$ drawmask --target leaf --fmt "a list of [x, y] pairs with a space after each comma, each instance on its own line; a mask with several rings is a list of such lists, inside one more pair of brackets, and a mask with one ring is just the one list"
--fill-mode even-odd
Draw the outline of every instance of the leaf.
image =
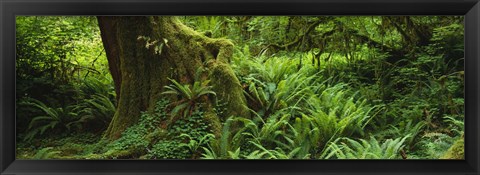
[[187, 103], [183, 103], [178, 105], [173, 109], [172, 108], [171, 115], [173, 116], [177, 116], [178, 112], [185, 109], [189, 104]]
[[160, 43], [160, 44], [154, 47], [154, 53], [156, 54], [161, 55], [163, 49], [164, 43]]

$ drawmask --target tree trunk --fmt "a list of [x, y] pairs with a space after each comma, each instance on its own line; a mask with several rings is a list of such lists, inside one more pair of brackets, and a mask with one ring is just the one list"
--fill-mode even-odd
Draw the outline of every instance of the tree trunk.
[[[183, 84], [193, 84], [196, 70], [201, 67], [207, 69], [206, 77], [211, 80], [210, 84], [217, 95], [216, 98], [222, 102], [227, 103], [225, 112], [220, 116], [216, 116], [212, 107], [206, 112], [214, 126], [213, 131], [219, 131], [220, 120], [233, 115], [245, 117], [250, 117], [241, 85], [229, 65], [233, 50], [233, 45], [230, 41], [223, 39], [214, 39], [206, 37], [185, 26], [175, 17], [97, 17], [99, 25], [117, 95], [117, 110], [105, 134], [105, 138], [114, 139], [118, 138], [125, 129], [138, 121], [141, 111], [152, 111], [156, 102], [161, 98], [165, 86], [171, 84], [167, 78], [173, 78]], [[212, 104], [215, 99], [207, 99], [206, 102]]]

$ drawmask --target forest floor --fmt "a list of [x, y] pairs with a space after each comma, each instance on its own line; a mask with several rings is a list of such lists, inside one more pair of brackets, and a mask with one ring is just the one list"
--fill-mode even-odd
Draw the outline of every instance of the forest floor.
[[24, 142], [20, 142], [17, 145], [16, 159], [46, 159], [50, 158], [59, 159], [88, 159], [92, 152], [92, 151], [97, 145], [101, 138], [101, 134], [97, 134], [91, 133], [85, 132], [87, 133], [73, 134], [71, 133], [67, 134], [63, 134], [52, 136], [47, 137], [49, 138], [35, 139], [28, 144]]

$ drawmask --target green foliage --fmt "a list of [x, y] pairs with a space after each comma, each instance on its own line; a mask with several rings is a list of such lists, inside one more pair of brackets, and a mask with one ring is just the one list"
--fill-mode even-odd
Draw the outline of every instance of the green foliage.
[[[98, 152], [109, 158], [129, 158], [129, 157], [157, 159], [182, 159], [195, 158], [199, 156], [201, 150], [199, 148], [205, 145], [213, 136], [210, 128], [211, 126], [204, 117], [204, 113], [200, 111], [196, 110], [189, 116], [176, 120], [172, 123], [168, 124], [166, 120], [168, 119], [170, 114], [169, 109], [170, 101], [166, 99], [160, 99], [157, 103], [153, 112], [143, 112], [138, 123], [126, 129], [120, 138], [109, 144]], [[115, 154], [124, 151], [122, 155]], [[163, 127], [166, 123], [168, 127]]]
[[76, 120], [67, 124], [68, 127], [75, 126], [81, 129], [83, 125], [100, 124], [95, 127], [105, 128], [109, 123], [113, 117], [115, 112], [116, 108], [110, 98], [103, 95], [94, 95], [89, 99], [85, 99], [84, 102], [76, 106], [76, 110], [78, 111], [78, 116]]
[[[427, 132], [422, 135], [422, 139], [417, 143], [420, 151], [416, 152], [415, 156], [420, 157], [427, 157], [435, 159], [442, 158], [453, 145], [460, 140], [464, 141], [463, 140], [464, 130], [464, 125], [463, 121], [455, 118], [451, 116], [444, 116], [444, 122], [450, 125], [450, 130], [442, 131]], [[452, 152], [449, 154], [457, 154]]]
[[176, 121], [168, 128], [167, 133], [164, 138], [160, 140], [154, 144], [152, 149], [148, 151], [147, 157], [159, 159], [183, 159], [196, 158], [199, 156], [200, 152], [199, 148], [206, 145], [209, 140], [214, 137], [210, 128], [212, 126], [205, 120], [203, 112], [196, 111], [186, 118], [182, 118]]
[[190, 137], [194, 138], [199, 139], [212, 132], [210, 131], [211, 124], [205, 120], [204, 112], [198, 111], [194, 111], [190, 117], [184, 118], [178, 120], [169, 127], [169, 134], [176, 137], [183, 137], [180, 135], [184, 134], [188, 134]]
[[414, 124], [413, 125], [412, 120], [408, 120], [406, 124], [402, 122], [403, 123], [399, 123], [399, 126], [397, 126], [389, 125], [392, 127], [383, 131], [380, 131], [374, 134], [379, 138], [390, 138], [400, 136], [409, 135], [412, 137], [408, 137], [405, 141], [405, 145], [407, 146], [411, 146], [409, 148], [414, 146], [418, 138], [422, 133], [423, 130], [425, 126], [425, 122], [421, 122]]
[[188, 84], [183, 85], [173, 79], [168, 78], [173, 84], [163, 87], [167, 90], [161, 93], [164, 94], [168, 94], [180, 96], [180, 98], [178, 101], [171, 103], [175, 106], [172, 111], [172, 116], [177, 116], [178, 113], [181, 112], [182, 116], [185, 117], [192, 114], [196, 106], [200, 101], [202, 97], [210, 95], [216, 95], [211, 86], [208, 86], [210, 80], [205, 80], [203, 81], [200, 79], [201, 69], [198, 69], [195, 80], [192, 86]]
[[85, 78], [80, 80], [81, 84], [79, 86], [79, 90], [81, 91], [83, 95], [87, 97], [87, 98], [93, 95], [97, 95], [111, 98], [115, 95], [114, 92], [113, 81], [110, 76], [105, 76], [105, 78], [99, 78], [91, 77]]
[[204, 145], [210, 141], [212, 139], [216, 137], [212, 134], [207, 134], [202, 137], [198, 140], [197, 140], [191, 136], [187, 134], [181, 134], [180, 137], [185, 137], [190, 141], [187, 143], [182, 143], [181, 145], [185, 147], [189, 148], [190, 151], [194, 153], [199, 151], [199, 148], [203, 145]]
[[458, 159], [462, 160], [465, 159], [464, 137], [463, 139], [463, 137], [455, 141], [455, 142], [447, 151], [447, 152], [439, 158], [443, 159]]
[[223, 27], [229, 22], [224, 20], [225, 16], [193, 16], [191, 17], [185, 18], [183, 19], [187, 24], [192, 25], [195, 30], [203, 32], [205, 36], [215, 38], [224, 36], [225, 30]]
[[53, 147], [46, 147], [41, 149], [34, 155], [33, 159], [52, 159], [50, 158], [54, 157], [60, 153], [59, 151], [52, 151]]
[[61, 127], [65, 128], [70, 129], [68, 123], [71, 120], [77, 115], [73, 110], [73, 106], [69, 106], [64, 108], [52, 108], [47, 106], [42, 102], [34, 99], [30, 99], [28, 103], [29, 104], [43, 112], [43, 114], [39, 116], [34, 117], [31, 121], [28, 127], [29, 132], [27, 134], [23, 139], [29, 141], [33, 139], [37, 134], [42, 134], [48, 129], [52, 130]]
[[336, 140], [330, 144], [322, 156], [327, 159], [333, 158], [340, 159], [396, 159], [400, 158], [400, 150], [404, 147], [404, 143], [407, 138], [411, 136], [408, 135], [402, 138], [390, 139], [385, 140], [381, 144], [376, 138], [372, 137], [368, 140], [360, 139], [358, 141], [348, 138], [340, 138]]
[[99, 152], [108, 155], [108, 153], [113, 153], [121, 151], [129, 151], [126, 156], [133, 156], [138, 157], [148, 152], [149, 148], [156, 139], [166, 134], [164, 130], [160, 128], [162, 120], [166, 119], [168, 115], [164, 111], [169, 102], [168, 100], [162, 99], [157, 102], [155, 109], [153, 113], [143, 112], [137, 124], [134, 125], [126, 129], [122, 134], [120, 138], [111, 143], [108, 143], [106, 147], [100, 150]]
[[149, 143], [145, 138], [145, 137], [148, 133], [147, 129], [145, 128], [140, 124], [139, 125], [135, 125], [127, 129], [122, 133], [122, 137], [115, 141], [113, 145], [114, 149], [123, 150], [136, 150], [145, 151]]
[[[67, 106], [73, 106], [87, 94], [82, 94], [79, 87], [80, 80], [86, 77], [90, 78], [108, 76], [108, 67], [103, 48], [97, 24], [97, 20], [93, 17], [31, 16], [17, 16], [16, 21], [16, 65], [17, 99], [26, 98], [40, 99], [48, 106], [54, 108], [63, 108]], [[22, 129], [27, 129], [31, 118], [41, 114], [38, 112], [29, 112], [28, 106], [20, 105], [18, 108], [18, 128]]]
[[307, 159], [311, 155], [307, 154], [302, 156], [303, 155], [298, 155], [298, 153], [301, 148], [297, 148], [287, 153], [285, 151], [278, 147], [273, 150], [269, 150], [264, 147], [263, 146], [256, 143], [251, 143], [259, 149], [252, 152], [246, 156], [244, 157], [247, 159], [300, 159]]
[[101, 74], [109, 71], [99, 72], [97, 69], [101, 67], [106, 69], [105, 65], [100, 66], [98, 63], [106, 63], [105, 58], [99, 59], [104, 52], [102, 48], [100, 36], [95, 18], [91, 17], [47, 17], [25, 16], [18, 16], [16, 23], [16, 36], [17, 78], [18, 84], [17, 93], [18, 97], [27, 96], [37, 99], [50, 98], [51, 101], [61, 100], [68, 100], [73, 95], [71, 90], [74, 79], [91, 74]]
[[431, 132], [433, 133], [427, 133], [423, 135], [423, 139], [420, 141], [421, 149], [420, 155], [416, 155], [419, 157], [426, 157], [438, 159], [439, 158], [448, 150], [453, 143], [454, 139], [447, 135], [443, 133], [435, 133]]
[[149, 152], [149, 157], [153, 159], [182, 159], [189, 158], [190, 154], [189, 150], [183, 147], [179, 146], [183, 143], [175, 140], [171, 141], [169, 140], [165, 140], [167, 141], [161, 141], [152, 146], [154, 147]]
[[[199, 67], [192, 81], [179, 78], [185, 75], [170, 75], [183, 82], [169, 78], [170, 85], [164, 86], [163, 98], [158, 101], [152, 111], [143, 112], [138, 122], [124, 131], [119, 139], [114, 141], [100, 140], [87, 134], [98, 134], [105, 130], [116, 110], [116, 98], [96, 19], [92, 17], [35, 17], [19, 16], [16, 21], [17, 79], [17, 127], [19, 131], [18, 155], [28, 158], [45, 158], [118, 159], [131, 158], [152, 159], [406, 159], [461, 158], [463, 154], [464, 114], [464, 34], [463, 17], [447, 16], [363, 16], [355, 17], [315, 16], [186, 16], [179, 19], [208, 38], [229, 38], [235, 43], [234, 56], [230, 65], [240, 82], [253, 118], [238, 116], [226, 116], [219, 130], [208, 122], [212, 117], [221, 116], [229, 105], [218, 99], [203, 70]], [[156, 41], [140, 34], [135, 38], [156, 54], [162, 54], [169, 40]], [[218, 55], [210, 46], [206, 46], [207, 51]]]
[[238, 140], [237, 136], [232, 136], [232, 132], [233, 128], [232, 125], [235, 125], [237, 121], [243, 119], [241, 118], [229, 117], [225, 122], [222, 127], [222, 130], [220, 138], [216, 138], [214, 137], [209, 139], [207, 143], [207, 147], [203, 146], [202, 149], [206, 152], [202, 154], [202, 155], [204, 159], [224, 159], [233, 158], [230, 156], [235, 155], [237, 155], [235, 158], [238, 158], [238, 155], [233, 153], [238, 152], [235, 150], [239, 150], [241, 142]]
[[[349, 136], [355, 133], [360, 133], [369, 121], [368, 108], [361, 106], [355, 106], [355, 103], [352, 102], [344, 108], [339, 108], [343, 113], [336, 113], [338, 108], [327, 113], [323, 112], [321, 108], [315, 108], [311, 109], [311, 116], [303, 113], [297, 117], [292, 116], [287, 110], [283, 110], [268, 117], [265, 122], [260, 116], [253, 120], [237, 117], [229, 118], [225, 123], [223, 127], [222, 137], [218, 140], [212, 140], [209, 145], [205, 150], [204, 158], [231, 158], [229, 152], [240, 152], [238, 158], [259, 157], [269, 159], [274, 158], [284, 158], [288, 157], [301, 159], [310, 157], [320, 153], [323, 148], [329, 141], [342, 136]], [[232, 134], [231, 129], [231, 125], [236, 122], [240, 122], [242, 127]], [[318, 107], [323, 106], [320, 102]], [[257, 153], [252, 153], [259, 149]]]

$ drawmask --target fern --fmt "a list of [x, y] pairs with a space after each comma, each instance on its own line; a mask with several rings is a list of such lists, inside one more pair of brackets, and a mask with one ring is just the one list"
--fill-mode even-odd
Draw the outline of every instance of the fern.
[[42, 111], [44, 115], [34, 117], [30, 122], [28, 128], [28, 132], [24, 140], [29, 141], [31, 140], [38, 134], [42, 135], [45, 131], [54, 129], [59, 127], [63, 127], [67, 129], [70, 129], [67, 123], [78, 115], [73, 111], [74, 107], [72, 106], [68, 106], [64, 108], [52, 108], [47, 106], [42, 102], [31, 98], [28, 104]]
[[340, 138], [331, 143], [326, 150], [322, 153], [321, 157], [328, 159], [332, 158], [339, 159], [400, 159], [400, 150], [404, 147], [404, 143], [406, 139], [410, 137], [408, 134], [407, 136], [399, 138], [394, 139], [390, 139], [384, 140], [381, 144], [377, 139], [372, 136], [369, 140], [359, 139], [359, 141], [348, 138]]
[[425, 157], [433, 159], [437, 159], [441, 157], [453, 144], [460, 136], [454, 137], [448, 135], [444, 133], [434, 132], [427, 132], [429, 133], [425, 133], [422, 137], [422, 140], [417, 144], [420, 145], [420, 146], [419, 157]]
[[231, 131], [232, 129], [232, 125], [237, 121], [238, 121], [235, 117], [231, 117], [227, 119], [223, 125], [221, 134], [220, 138], [213, 139], [209, 139], [209, 142], [207, 143], [207, 147], [202, 147], [205, 152], [206, 153], [202, 154], [203, 158], [205, 159], [209, 159], [213, 158], [216, 159], [218, 158], [223, 159], [232, 158], [228, 156], [232, 154], [228, 152], [236, 152], [236, 150], [240, 148], [240, 142], [236, 141], [232, 141], [232, 135]]
[[200, 102], [200, 98], [204, 96], [211, 95], [217, 96], [215, 92], [211, 90], [213, 88], [210, 86], [208, 86], [209, 80], [202, 81], [196, 78], [195, 82], [192, 86], [188, 84], [183, 85], [173, 79], [168, 78], [172, 84], [164, 87], [166, 90], [162, 94], [166, 95], [170, 94], [175, 95], [182, 97], [177, 101], [171, 104], [176, 106], [172, 110], [172, 116], [177, 116], [180, 112], [185, 117], [192, 114], [195, 109], [196, 105]]
[[[299, 153], [301, 149], [300, 147], [296, 148], [292, 150], [287, 153], [282, 149], [278, 147], [272, 150], [267, 149], [261, 145], [256, 143], [251, 143], [261, 151], [253, 152], [248, 156], [246, 158], [258, 157], [258, 156], [263, 159], [305, 159], [309, 158], [310, 154], [306, 154], [304, 155]], [[256, 153], [254, 154], [252, 156], [252, 153]]]
[[184, 137], [188, 139], [188, 143], [183, 143], [179, 146], [183, 146], [189, 148], [189, 150], [193, 153], [197, 152], [199, 148], [203, 145], [204, 145], [211, 141], [210, 140], [215, 138], [216, 137], [212, 134], [209, 134], [205, 135], [201, 138], [197, 140], [197, 139], [192, 137], [192, 136], [183, 133], [183, 134], [180, 135], [180, 137]]
[[78, 113], [78, 119], [67, 124], [67, 127], [75, 126], [80, 128], [87, 123], [100, 123], [104, 128], [110, 122], [116, 110], [114, 103], [109, 97], [100, 94], [96, 94], [89, 99], [85, 99], [82, 103], [76, 106], [74, 110]]
[[110, 76], [106, 76], [106, 78], [102, 79], [100, 79], [92, 77], [85, 78], [81, 80], [82, 83], [80, 87], [81, 92], [88, 98], [92, 95], [99, 94], [97, 95], [108, 96], [114, 96], [115, 94], [114, 92], [113, 81]]
[[444, 122], [449, 124], [451, 129], [454, 133], [454, 134], [458, 136], [463, 134], [464, 132], [464, 124], [463, 117], [462, 115], [462, 119], [456, 119], [455, 117], [451, 116], [444, 116]]
[[43, 148], [38, 151], [37, 152], [34, 156], [33, 159], [50, 159], [54, 157], [59, 156], [57, 155], [61, 152], [59, 151], [52, 151], [53, 149], [53, 147], [45, 147], [47, 148]]

